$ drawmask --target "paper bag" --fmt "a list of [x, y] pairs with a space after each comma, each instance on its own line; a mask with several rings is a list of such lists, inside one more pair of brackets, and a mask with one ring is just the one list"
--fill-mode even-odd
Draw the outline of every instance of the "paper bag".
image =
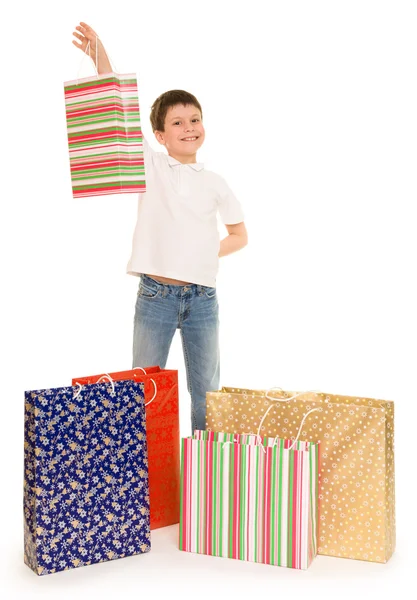
[[106, 74], [65, 82], [64, 87], [71, 175], [73, 194], [73, 198], [101, 195], [146, 192], [142, 133], [141, 129], [136, 74], [121, 75], [114, 73]]
[[266, 412], [269, 411], [262, 424], [261, 435], [291, 438], [296, 436], [304, 415], [314, 408], [320, 408], [306, 417], [300, 436], [302, 440], [321, 443], [321, 478], [319, 494], [320, 526], [319, 530], [318, 553], [328, 555], [383, 563], [389, 559], [395, 548], [394, 434], [394, 403], [390, 401], [328, 394], [324, 393], [270, 392], [268, 396], [276, 398], [275, 402], [266, 397], [266, 391], [224, 387], [219, 392], [207, 392], [207, 428], [211, 430], [238, 433], [256, 433]]
[[181, 484], [181, 503], [179, 543], [180, 550], [302, 569], [306, 569], [316, 554], [317, 501], [318, 485], [318, 444], [299, 442], [293, 447], [290, 441], [264, 438], [260, 446], [254, 436], [237, 436], [220, 433], [196, 431], [193, 438], [183, 438], [182, 443]]
[[46, 574], [150, 551], [149, 501], [148, 468], [143, 384], [125, 381], [112, 384], [103, 383], [79, 387], [66, 387], [25, 392], [24, 530], [25, 542], [24, 562], [39, 575]]

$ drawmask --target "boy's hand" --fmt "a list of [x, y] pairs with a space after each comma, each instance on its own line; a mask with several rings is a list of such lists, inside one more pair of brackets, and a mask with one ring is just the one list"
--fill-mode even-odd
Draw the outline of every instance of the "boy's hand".
[[[86, 54], [88, 42], [90, 42], [88, 53], [91, 57], [91, 58], [97, 66], [98, 73], [105, 73], [112, 72], [112, 68], [103, 45], [94, 30], [90, 26], [83, 22], [79, 22], [81, 24], [74, 29], [78, 30], [72, 33], [80, 42], [73, 40], [72, 43]], [[97, 64], [96, 49], [96, 42], [98, 47], [98, 64]]]

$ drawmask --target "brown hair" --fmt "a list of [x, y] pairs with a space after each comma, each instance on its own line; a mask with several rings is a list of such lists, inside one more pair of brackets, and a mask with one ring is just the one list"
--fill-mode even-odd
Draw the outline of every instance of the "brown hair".
[[202, 117], [202, 110], [200, 104], [194, 95], [183, 90], [170, 90], [160, 95], [153, 104], [151, 110], [150, 119], [153, 131], [164, 131], [165, 120], [168, 109], [178, 104], [189, 105], [195, 106], [200, 112]]

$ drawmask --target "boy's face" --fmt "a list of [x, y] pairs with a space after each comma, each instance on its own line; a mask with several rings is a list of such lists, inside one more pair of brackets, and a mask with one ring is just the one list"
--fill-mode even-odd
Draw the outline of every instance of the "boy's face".
[[160, 144], [165, 146], [169, 154], [175, 158], [182, 157], [189, 159], [195, 159], [197, 151], [201, 146], [205, 138], [205, 133], [201, 118], [200, 111], [193, 105], [186, 105], [178, 104], [168, 109], [165, 120], [164, 132], [155, 131], [155, 135]]

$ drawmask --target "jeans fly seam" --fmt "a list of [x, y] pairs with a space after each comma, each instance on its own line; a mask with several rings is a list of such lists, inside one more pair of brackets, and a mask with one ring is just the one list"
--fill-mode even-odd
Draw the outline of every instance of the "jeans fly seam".
[[179, 305], [178, 316], [178, 321], [180, 330], [181, 330], [182, 322], [182, 298], [180, 297]]

